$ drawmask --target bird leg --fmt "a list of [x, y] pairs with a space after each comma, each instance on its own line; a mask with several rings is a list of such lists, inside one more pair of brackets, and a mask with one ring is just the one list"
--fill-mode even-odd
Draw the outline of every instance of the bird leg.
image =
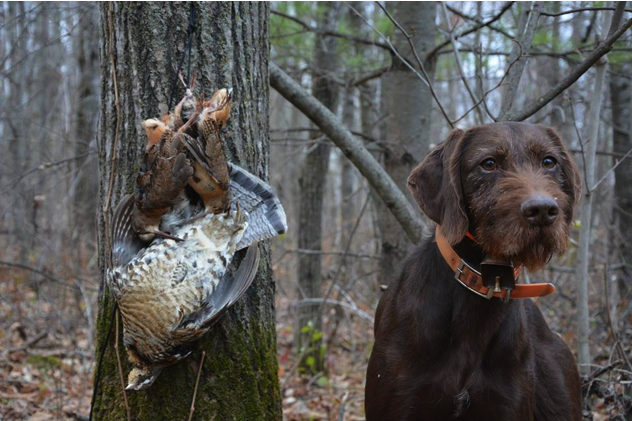
[[214, 213], [214, 212], [209, 211], [205, 211], [200, 214], [182, 221], [177, 223], [177, 224], [172, 225], [177, 228], [178, 228], [182, 226], [190, 224], [200, 219], [202, 219], [208, 215]]
[[180, 238], [169, 234], [159, 230], [154, 230], [139, 234], [153, 234], [158, 237], [160, 237], [178, 242], [184, 241], [184, 240]]
[[201, 112], [202, 112], [203, 100], [199, 100], [201, 101], [197, 101], [195, 110], [194, 112], [184, 125], [179, 128], [177, 132], [181, 133], [185, 132], [197, 119]]

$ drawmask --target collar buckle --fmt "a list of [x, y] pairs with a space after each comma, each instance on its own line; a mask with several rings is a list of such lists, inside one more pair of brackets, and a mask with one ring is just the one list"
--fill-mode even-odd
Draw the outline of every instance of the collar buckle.
[[[475, 286], [480, 278], [481, 274], [469, 265], [461, 258], [459, 264], [455, 272], [454, 277], [459, 283], [472, 292], [479, 296], [489, 300], [493, 297], [494, 292], [492, 288], [489, 288], [486, 294], [482, 293], [477, 289], [471, 286], [468, 281], [468, 278], [474, 278]], [[465, 281], [461, 278], [465, 273]]]
[[[540, 297], [546, 296], [555, 292], [555, 287], [549, 283], [515, 284], [523, 266], [514, 267], [510, 262], [496, 261], [498, 262], [487, 261], [491, 265], [487, 267], [481, 266], [481, 271], [485, 272], [485, 276], [462, 260], [448, 242], [441, 232], [440, 226], [437, 226], [435, 239], [439, 250], [445, 261], [454, 273], [454, 279], [466, 288], [477, 295], [489, 300], [495, 296], [506, 303], [512, 299], [520, 299]], [[486, 283], [483, 278], [492, 279]]]

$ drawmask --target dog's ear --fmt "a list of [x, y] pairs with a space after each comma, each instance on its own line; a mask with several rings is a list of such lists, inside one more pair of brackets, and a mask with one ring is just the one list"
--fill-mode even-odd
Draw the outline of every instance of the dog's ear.
[[446, 141], [432, 150], [428, 156], [414, 169], [408, 178], [408, 187], [422, 211], [432, 220], [442, 226], [442, 233], [452, 245], [458, 242], [467, 234], [469, 222], [466, 214], [460, 178], [460, 156], [461, 142], [464, 132], [456, 128], [450, 134]]
[[[573, 160], [570, 156], [563, 142], [555, 129], [546, 127], [546, 130], [548, 135], [551, 140], [558, 148], [560, 155], [560, 166], [564, 175], [564, 181], [563, 190], [569, 197], [572, 207], [576, 206], [580, 201], [582, 193], [582, 179], [578, 169]], [[569, 217], [569, 219], [572, 219], [572, 208]]]

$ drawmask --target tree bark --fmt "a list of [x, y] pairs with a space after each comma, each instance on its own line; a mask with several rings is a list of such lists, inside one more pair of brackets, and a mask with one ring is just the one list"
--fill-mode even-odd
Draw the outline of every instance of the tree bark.
[[74, 100], [76, 105], [74, 126], [74, 156], [78, 158], [74, 162], [78, 180], [71, 186], [72, 208], [70, 213], [74, 219], [72, 239], [79, 242], [78, 252], [83, 253], [81, 234], [88, 230], [92, 230], [95, 224], [96, 216], [94, 210], [97, 202], [93, 193], [98, 187], [98, 180], [85, 168], [86, 162], [94, 158], [88, 155], [93, 146], [93, 134], [95, 130], [95, 120], [98, 113], [98, 99], [97, 90], [99, 63], [98, 10], [91, 6], [85, 10], [84, 15], [78, 25], [78, 36], [74, 38], [73, 46], [76, 56], [77, 78], [77, 92]]
[[[26, 152], [28, 148], [28, 137], [24, 134], [25, 121], [21, 113], [22, 109], [21, 105], [23, 89], [31, 84], [23, 83], [29, 71], [26, 65], [20, 65], [21, 61], [27, 54], [27, 44], [29, 40], [27, 37], [25, 9], [24, 3], [18, 3], [8, 2], [8, 21], [14, 23], [8, 27], [9, 53], [9, 61], [11, 68], [14, 68], [14, 83], [9, 84], [9, 94], [7, 100], [8, 106], [6, 124], [9, 129], [4, 138], [8, 143], [11, 173], [15, 175], [22, 174], [28, 167], [30, 161], [29, 156]], [[18, 258], [21, 263], [26, 263], [28, 259], [28, 233], [27, 220], [24, 216], [28, 211], [28, 195], [33, 192], [20, 180], [14, 186], [13, 192], [14, 198], [11, 213], [12, 224], [15, 228], [14, 247], [18, 252]]]
[[[415, 209], [417, 217], [421, 219], [421, 213], [407, 190], [407, 178], [412, 170], [428, 152], [430, 148], [432, 100], [429, 88], [399, 60], [394, 60], [392, 70], [383, 76], [382, 114], [387, 116], [382, 138], [388, 140], [384, 156], [384, 168]], [[414, 34], [412, 40], [419, 57], [425, 57], [434, 45], [436, 6], [436, 2], [392, 2], [386, 4], [393, 16], [409, 34]], [[380, 282], [388, 284], [399, 272], [399, 268], [408, 253], [412, 243], [403, 233], [397, 221], [381, 202], [378, 208], [379, 216], [379, 227], [381, 239]], [[413, 55], [406, 38], [396, 30], [393, 39], [395, 47], [409, 60], [414, 61]], [[427, 61], [424, 66], [432, 79], [434, 64]]]
[[[191, 6], [196, 16], [193, 35], [191, 69], [197, 72], [196, 92], [208, 98], [219, 87], [232, 87], [235, 100], [228, 127], [224, 134], [229, 160], [243, 166], [263, 179], [267, 179], [269, 146], [268, 107], [269, 3], [221, 3], [101, 3], [101, 70], [102, 74], [101, 121], [99, 135], [100, 180], [98, 225], [99, 239], [99, 262], [102, 286], [110, 252], [108, 228], [112, 210], [123, 194], [133, 192], [142, 146], [147, 141], [140, 127], [141, 120], [166, 113], [170, 96], [177, 102], [185, 92], [180, 83], [174, 85], [175, 69], [185, 49]], [[262, 257], [258, 275], [248, 292], [200, 342], [196, 351], [185, 360], [167, 368], [147, 391], [127, 395], [132, 420], [182, 420], [188, 418], [202, 350], [206, 352], [201, 374], [193, 418], [201, 420], [281, 419], [281, 400], [279, 387], [273, 300], [274, 286], [272, 281], [268, 245], [261, 245]], [[114, 303], [109, 291], [101, 286], [97, 326], [97, 354], [106, 345], [99, 379], [95, 384], [93, 420], [125, 420], [126, 412], [117, 364], [113, 334], [106, 344]], [[125, 377], [130, 369], [122, 343], [122, 328], [118, 340]], [[182, 71], [186, 75], [186, 60]]]
[[[629, 62], [621, 66], [613, 66], [616, 73], [611, 76], [610, 83], [610, 89], [612, 109], [613, 129], [613, 153], [624, 155], [632, 148], [632, 85], [629, 80], [632, 75], [632, 66]], [[632, 161], [628, 158], [615, 169], [614, 202], [615, 233], [613, 240], [613, 249], [620, 250], [621, 262], [632, 262], [632, 216], [630, 212], [632, 205]], [[617, 281], [611, 283], [611, 319], [616, 327], [616, 308], [619, 303], [618, 298], [627, 297], [632, 286], [629, 282], [632, 272], [626, 264], [617, 273]]]
[[[299, 181], [300, 191], [299, 203], [298, 249], [322, 250], [323, 203], [329, 165], [330, 146], [322, 143], [310, 146], [302, 166]], [[337, 68], [336, 55], [337, 38], [317, 32], [312, 66], [313, 96], [334, 113], [337, 105], [338, 87], [332, 77]], [[296, 332], [297, 347], [302, 356], [302, 366], [305, 370], [315, 373], [324, 370], [324, 356], [321, 349], [322, 337], [322, 314], [319, 306], [312, 305], [299, 308]], [[321, 254], [298, 254], [297, 277], [299, 297], [305, 299], [322, 297]], [[339, 2], [328, 2], [323, 5], [324, 9], [319, 19], [318, 28], [323, 31], [336, 31], [340, 7]], [[319, 137], [320, 133], [316, 132], [311, 136], [313, 140]]]

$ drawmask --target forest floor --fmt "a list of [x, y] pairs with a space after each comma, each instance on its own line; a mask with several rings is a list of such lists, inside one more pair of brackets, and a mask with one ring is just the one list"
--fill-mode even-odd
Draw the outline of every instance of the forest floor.
[[[33, 277], [23, 271], [0, 268], [0, 420], [88, 420], [94, 362], [91, 327], [86, 321], [91, 309], [87, 309], [81, 291], [64, 288], [48, 283], [33, 282]], [[373, 303], [358, 303], [355, 311], [342, 312], [333, 308], [326, 312], [324, 332], [327, 374], [307, 375], [298, 369], [296, 349], [293, 342], [293, 311], [292, 300], [279, 293], [276, 301], [279, 366], [279, 374], [282, 390], [284, 420], [331, 420], [348, 421], [364, 419], [364, 376], [372, 344], [372, 324], [370, 318], [374, 315]], [[591, 410], [586, 412], [586, 419], [597, 421], [623, 419], [623, 374], [630, 374], [624, 362], [620, 362], [592, 381]], [[561, 295], [541, 307], [553, 330], [558, 332], [572, 332], [573, 312], [567, 299]], [[611, 339], [606, 335], [595, 340], [593, 354], [602, 367], [607, 367], [617, 360]], [[89, 302], [94, 306], [96, 290], [85, 291]], [[630, 343], [632, 332], [621, 332], [622, 343]], [[572, 343], [572, 335], [568, 333], [565, 339]], [[606, 327], [595, 330], [606, 332]]]

